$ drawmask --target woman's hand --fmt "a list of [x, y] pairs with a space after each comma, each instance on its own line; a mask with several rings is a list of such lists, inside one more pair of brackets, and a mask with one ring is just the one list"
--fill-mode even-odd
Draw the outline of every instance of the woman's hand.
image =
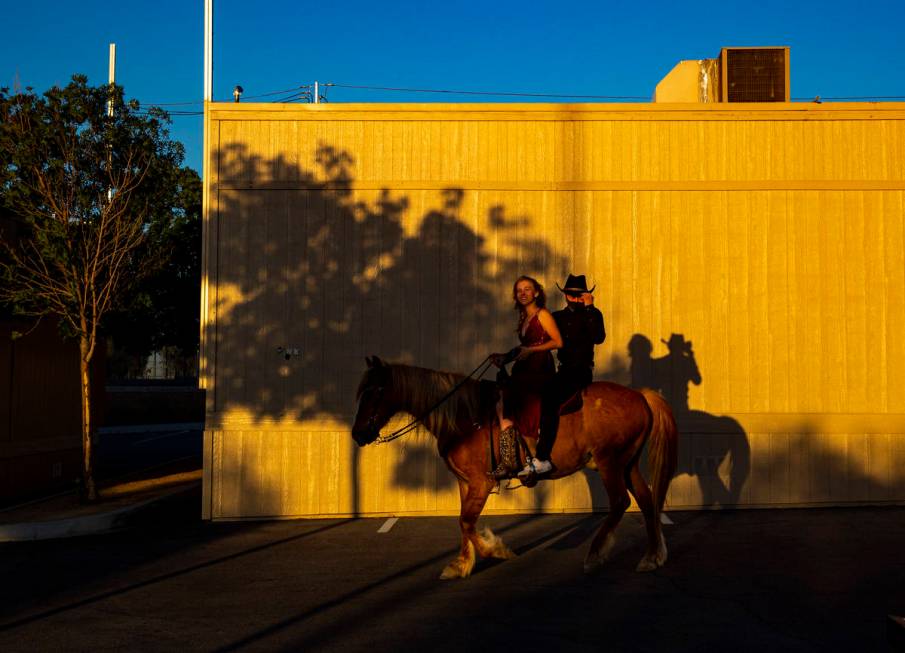
[[532, 348], [523, 346], [519, 347], [519, 351], [515, 359], [516, 361], [520, 361], [525, 359], [530, 356], [533, 352]]

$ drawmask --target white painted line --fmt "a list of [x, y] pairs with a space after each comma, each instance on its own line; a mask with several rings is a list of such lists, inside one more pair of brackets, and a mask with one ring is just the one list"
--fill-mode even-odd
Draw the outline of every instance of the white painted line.
[[398, 517], [392, 517], [388, 518], [378, 530], [377, 533], [388, 533], [393, 527], [398, 520]]
[[666, 513], [660, 513], [660, 518], [661, 524], [669, 525], [673, 525], [674, 523], [669, 517]]

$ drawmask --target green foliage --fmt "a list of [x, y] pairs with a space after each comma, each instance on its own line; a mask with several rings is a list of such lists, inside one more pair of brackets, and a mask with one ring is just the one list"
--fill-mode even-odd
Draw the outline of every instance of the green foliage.
[[[35, 316], [54, 314], [70, 335], [93, 336], [111, 311], [136, 310], [136, 320], [114, 320], [108, 331], [116, 335], [116, 322], [126, 329], [120, 337], [126, 340], [139, 337], [141, 328], [148, 330], [145, 339], [152, 347], [165, 339], [164, 331], [180, 321], [172, 312], [188, 304], [179, 293], [194, 293], [195, 301], [188, 318], [197, 333], [197, 285], [200, 239], [193, 234], [200, 229], [200, 180], [195, 172], [181, 166], [185, 154], [182, 145], [169, 138], [167, 114], [157, 108], [142, 109], [136, 101], [125, 103], [121, 86], [90, 87], [85, 76], [74, 76], [66, 88], [53, 87], [41, 96], [30, 90], [16, 94], [0, 88], [0, 207], [25, 219], [24, 237], [12, 245], [0, 261], [0, 273], [3, 277], [0, 299], [12, 304], [17, 313]], [[175, 307], [168, 314], [163, 305]], [[112, 117], [107, 111], [112, 101]]]
[[162, 248], [186, 212], [176, 202], [187, 175], [182, 169], [183, 147], [169, 138], [166, 113], [155, 109], [141, 111], [137, 102], [125, 103], [121, 86], [89, 87], [84, 76], [75, 76], [65, 88], [52, 88], [40, 96], [31, 91], [10, 94], [7, 88], [0, 89], [0, 207], [24, 220], [23, 232], [2, 239], [0, 302], [12, 305], [17, 313], [39, 317], [55, 315], [66, 333], [79, 338], [84, 492], [89, 501], [97, 498], [93, 474], [94, 444], [90, 373], [104, 320], [138, 288], [141, 280], [165, 268], [171, 252]]
[[[201, 179], [193, 169], [183, 168], [179, 172], [174, 190], [174, 200], [170, 211], [159, 215], [149, 226], [143, 247], [146, 251], [139, 259], [159, 259], [159, 264], [139, 281], [123, 306], [109, 315], [105, 330], [113, 337], [115, 348], [111, 369], [113, 375], [121, 377], [139, 373], [149, 353], [167, 348], [173, 349], [181, 357], [190, 358], [197, 353], [199, 335], [201, 244]], [[154, 253], [167, 253], [164, 259]]]

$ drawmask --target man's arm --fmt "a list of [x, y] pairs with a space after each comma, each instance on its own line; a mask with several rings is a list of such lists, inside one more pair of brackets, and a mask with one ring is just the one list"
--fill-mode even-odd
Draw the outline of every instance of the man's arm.
[[593, 306], [588, 306], [586, 310], [587, 312], [587, 323], [588, 331], [594, 344], [601, 344], [604, 342], [606, 335], [603, 317], [599, 309]]

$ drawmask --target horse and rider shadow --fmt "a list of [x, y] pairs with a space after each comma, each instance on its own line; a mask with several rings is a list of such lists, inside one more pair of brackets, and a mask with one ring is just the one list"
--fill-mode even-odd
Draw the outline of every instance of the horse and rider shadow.
[[[731, 417], [694, 409], [689, 404], [690, 385], [701, 386], [703, 378], [694, 354], [692, 342], [679, 333], [672, 333], [668, 339], [659, 339], [668, 351], [664, 356], [655, 357], [652, 340], [639, 332], [629, 338], [627, 346], [628, 363], [621, 355], [614, 356], [609, 365], [602, 373], [602, 378], [627, 385], [632, 388], [651, 388], [661, 393], [673, 411], [680, 432], [679, 457], [676, 476], [684, 474], [695, 478], [699, 486], [701, 506], [707, 508], [738, 506], [751, 469], [749, 438], [741, 425]], [[593, 506], [598, 507], [606, 498], [597, 491], [598, 496], [593, 496]], [[597, 489], [597, 483], [588, 482], [593, 494]]]

